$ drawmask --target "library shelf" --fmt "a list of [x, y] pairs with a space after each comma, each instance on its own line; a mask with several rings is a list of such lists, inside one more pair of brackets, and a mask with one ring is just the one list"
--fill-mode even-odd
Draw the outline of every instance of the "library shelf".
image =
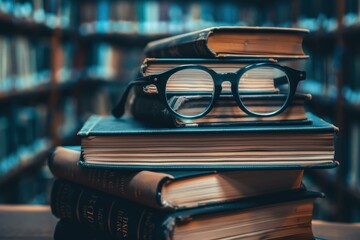
[[347, 44], [351, 45], [358, 44], [360, 37], [360, 23], [345, 26], [341, 29], [337, 29], [329, 31], [323, 30], [319, 30], [311, 32], [306, 36], [304, 37], [304, 41], [303, 43], [305, 48], [311, 49], [312, 52], [328, 52], [335, 48], [336, 44], [340, 44], [336, 38], [341, 37], [344, 41], [346, 47]]
[[324, 191], [328, 194], [330, 194], [337, 195], [339, 190], [347, 199], [348, 199], [352, 202], [360, 202], [360, 191], [356, 188], [349, 186], [346, 184], [339, 181], [338, 180], [336, 175], [323, 170], [310, 170], [306, 172], [306, 176], [307, 176], [320, 185]]
[[38, 36], [36, 35], [45, 36], [50, 36], [52, 33], [54, 29], [41, 22], [37, 22], [21, 18], [16, 17], [12, 15], [2, 12], [0, 12], [0, 22], [1, 30], [12, 31], [10, 32], [16, 31], [17, 33], [21, 33], [28, 34], [32, 36]]
[[[0, 175], [0, 189], [3, 188], [13, 181], [20, 177], [25, 173], [37, 168], [46, 162], [51, 152], [57, 144], [49, 139], [44, 139], [43, 142], [42, 147], [37, 149], [33, 151], [31, 147], [27, 147], [29, 154], [27, 155], [19, 156], [17, 160], [15, 165], [8, 171], [4, 175]], [[75, 133], [80, 129], [81, 125], [82, 124], [78, 123], [75, 132], [68, 133], [59, 140], [61, 145], [80, 145], [80, 140]]]
[[48, 139], [47, 145], [46, 143], [43, 147], [42, 147], [29, 155], [19, 156], [17, 160], [16, 161], [17, 163], [13, 166], [6, 173], [6, 174], [0, 176], [0, 188], [2, 188], [26, 172], [39, 166], [48, 158], [50, 152], [53, 147], [53, 143], [52, 145]]
[[31, 88], [22, 89], [18, 90], [14, 89], [7, 92], [0, 92], [0, 102], [6, 102], [11, 101], [15, 99], [26, 99], [48, 95], [54, 92], [54, 91], [61, 92], [67, 91], [79, 87], [91, 87], [99, 85], [108, 85], [112, 86], [125, 87], [126, 83], [121, 80], [125, 77], [123, 76], [116, 77], [109, 79], [98, 77], [82, 76], [78, 76], [62, 82], [58, 83], [52, 83], [50, 82], [30, 87]]
[[56, 33], [60, 33], [62, 39], [69, 39], [73, 38], [78, 39], [78, 31], [73, 28], [66, 28], [58, 26], [51, 27], [43, 22], [37, 22], [32, 20], [16, 17], [10, 14], [6, 13], [0, 11], [0, 32], [11, 33], [15, 33], [25, 35], [30, 38], [49, 37]]
[[349, 119], [358, 120], [360, 120], [360, 102], [358, 101], [353, 101], [349, 99], [343, 99], [343, 101], [339, 102], [338, 99], [334, 96], [316, 94], [312, 94], [312, 101], [308, 102], [307, 105], [308, 106], [316, 111], [316, 112], [326, 116], [334, 116], [339, 113], [335, 112], [338, 110], [333, 106], [341, 107], [341, 109], [343, 109], [345, 115], [349, 117]]
[[116, 45], [127, 46], [140, 47], [144, 47], [148, 42], [156, 40], [167, 37], [172, 36], [171, 34], [167, 33], [153, 33], [155, 34], [150, 33], [146, 34], [136, 33], [116, 32], [113, 32], [111, 33], [89, 33], [81, 34], [79, 35], [79, 39], [83, 42], [99, 42], [97, 41], [107, 42]]
[[121, 75], [118, 77], [107, 78], [88, 76], [82, 76], [78, 83], [82, 87], [90, 86], [90, 87], [98, 85], [104, 85], [116, 87], [126, 87], [128, 82], [129, 81], [125, 81], [125, 76]]
[[358, 44], [360, 37], [360, 23], [356, 23], [358, 24], [354, 24], [345, 28], [344, 28], [343, 32], [345, 41], [348, 43], [353, 43]]
[[31, 88], [24, 89], [18, 90], [12, 90], [8, 92], [1, 92], [0, 95], [0, 102], [6, 102], [11, 101], [15, 99], [25, 99], [32, 98], [37, 96], [41, 96], [50, 94], [54, 91], [64, 91], [70, 89], [76, 85], [78, 81], [74, 80], [70, 80], [63, 82], [55, 84], [56, 83], [46, 83], [31, 87]]
[[307, 35], [304, 37], [303, 44], [305, 49], [310, 49], [312, 53], [313, 52], [328, 52], [329, 50], [334, 48], [336, 44], [336, 38], [337, 32], [335, 31], [331, 31], [319, 30], [317, 31], [311, 32]]

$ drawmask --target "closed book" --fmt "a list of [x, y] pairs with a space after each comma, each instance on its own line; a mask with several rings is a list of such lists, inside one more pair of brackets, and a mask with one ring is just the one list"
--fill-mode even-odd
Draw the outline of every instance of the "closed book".
[[[270, 122], [276, 124], [284, 124], [296, 122], [302, 124], [310, 123], [305, 114], [304, 102], [311, 100], [311, 94], [296, 94], [288, 108], [280, 114], [270, 117], [253, 117], [243, 112], [239, 107], [231, 94], [225, 94], [231, 92], [230, 84], [223, 84], [222, 89], [223, 94], [217, 100], [214, 107], [211, 112], [200, 118], [194, 119], [182, 119], [175, 116], [170, 113], [157, 93], [156, 87], [152, 85], [148, 85], [145, 87], [137, 87], [131, 105], [131, 111], [135, 119], [145, 122], [152, 126], [177, 126], [179, 127], [191, 125], [214, 125], [223, 123], [244, 124], [258, 124]], [[144, 60], [141, 69], [142, 75], [146, 76], [159, 73], [180, 65], [189, 64], [196, 64], [205, 66], [219, 73], [232, 73], [254, 62], [254, 59], [201, 59], [197, 58], [191, 59], [181, 59], [177, 58], [173, 59], [163, 58], [148, 58]], [[209, 97], [189, 96], [181, 96], [173, 97], [169, 103], [175, 111], [183, 113], [186, 111], [186, 115], [197, 115], [200, 108], [206, 108], [210, 100]], [[250, 101], [252, 101], [252, 109], [257, 108], [256, 112], [271, 112], [272, 103], [285, 100], [285, 96], [273, 95], [265, 94], [242, 97], [242, 101], [248, 100], [246, 105], [250, 107]], [[194, 83], [191, 78], [182, 78], [181, 87], [187, 86], [192, 87]], [[246, 82], [240, 85], [243, 88], [251, 88], [257, 86], [254, 79], [248, 83]], [[274, 85], [272, 84], [266, 88], [263, 84], [257, 91], [274, 89]], [[264, 62], [271, 62], [271, 59], [263, 59]], [[178, 72], [179, 76], [182, 73]]]
[[[105, 232], [96, 231], [80, 224], [69, 221], [64, 219], [60, 219], [57, 223], [55, 227], [54, 236], [54, 240], [105, 240], [114, 239], [109, 236], [104, 233]], [[324, 240], [326, 239], [315, 237], [314, 236], [314, 240]]]
[[233, 200], [246, 197], [300, 188], [303, 174], [303, 170], [272, 170], [269, 168], [262, 170], [218, 171], [124, 171], [116, 169], [92, 168], [86, 168], [78, 165], [80, 157], [80, 146], [74, 147], [57, 147], [49, 159], [49, 167], [54, 176], [84, 185], [85, 186], [145, 205], [156, 208], [178, 209], [195, 207]]
[[[277, 124], [310, 124], [311, 122], [307, 117], [305, 110], [305, 102], [311, 99], [311, 94], [296, 94], [294, 98], [284, 112], [270, 117], [257, 117], [251, 116], [241, 110], [232, 96], [226, 95], [220, 96], [217, 100], [212, 110], [203, 117], [194, 119], [185, 119], [179, 118], [170, 113], [158, 95], [150, 95], [140, 94], [136, 91], [133, 99], [131, 103], [131, 113], [136, 120], [141, 121], [151, 126], [160, 126], [177, 127], [196, 126], [230, 124], [242, 125]], [[202, 106], [208, 104], [209, 100], [203, 97], [196, 96], [196, 105], [194, 100], [187, 101], [190, 97], [184, 96], [182, 97], [173, 97], [170, 103], [176, 112], [181, 112], [186, 111], [190, 116], [192, 110], [196, 116], [199, 105]], [[258, 96], [247, 97], [257, 104], [258, 109], [262, 108], [263, 110], [271, 107], [271, 103], [278, 100], [279, 96], [272, 96], [273, 102], [268, 96], [264, 97]]]
[[225, 26], [223, 27], [214, 27], [158, 40], [148, 43], [144, 51], [147, 57], [183, 58], [205, 58], [228, 57], [268, 57], [281, 59], [284, 58], [305, 58], [309, 57], [303, 52], [302, 43], [304, 37], [309, 31], [305, 29], [291, 28], [265, 27], [233, 27]]
[[231, 237], [237, 239], [250, 237], [261, 239], [265, 237], [270, 238], [303, 239], [313, 239], [311, 227], [313, 204], [314, 198], [323, 196], [322, 194], [303, 190], [292, 191], [259, 196], [207, 207], [202, 207], [178, 211], [167, 212], [147, 207], [102, 193], [58, 178], [54, 183], [51, 196], [51, 210], [56, 217], [80, 224], [93, 230], [102, 232], [116, 239], [146, 240], [179, 239], [227, 239]]
[[193, 127], [181, 128], [152, 128], [131, 118], [125, 118], [117, 119], [111, 116], [91, 116], [78, 133], [81, 138], [82, 152], [83, 157], [81, 162], [84, 166], [111, 167], [122, 169], [140, 169], [144, 170], [165, 169], [203, 170], [208, 169], [251, 169], [268, 167], [277, 168], [304, 168], [337, 166], [337, 162], [334, 159], [334, 139], [337, 132], [337, 128], [312, 114], [308, 114], [311, 124], [266, 125]]
[[[270, 58], [261, 58], [251, 59], [252, 58], [221, 59], [185, 58], [146, 58], [141, 65], [141, 70], [140, 74], [147, 76], [155, 74], [159, 74], [169, 69], [183, 65], [201, 65], [213, 70], [218, 73], [235, 73], [240, 69], [255, 63], [273, 63], [278, 61]], [[256, 93], [267, 93], [267, 95], [277, 92], [273, 82], [274, 72], [262, 69], [260, 75], [254, 74], [254, 72], [250, 73], [255, 77], [248, 81], [243, 79], [238, 86], [239, 91], [248, 94], [250, 89], [256, 89]], [[199, 73], [197, 70], [191, 69], [184, 71], [180, 71], [176, 73], [176, 84], [173, 84], [170, 77], [167, 85], [172, 91], [176, 90], [181, 91], [188, 88], [192, 89], [195, 85], [197, 90], [209, 89], [209, 81], [196, 77]], [[145, 95], [153, 95], [157, 93], [157, 89], [154, 85], [150, 84], [144, 87], [137, 87], [137, 89], [143, 90], [137, 93], [142, 93]], [[225, 82], [222, 86], [222, 94], [231, 94], [231, 85]]]

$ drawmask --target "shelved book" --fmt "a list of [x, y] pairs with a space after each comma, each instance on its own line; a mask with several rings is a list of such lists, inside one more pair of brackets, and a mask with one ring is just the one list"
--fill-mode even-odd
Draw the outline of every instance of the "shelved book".
[[304, 37], [309, 31], [305, 29], [268, 27], [233, 27], [225, 26], [223, 27], [214, 27], [205, 29], [198, 31], [182, 34], [150, 42], [144, 50], [147, 57], [182, 58], [204, 58], [227, 57], [258, 57], [287, 58], [305, 58], [309, 57], [303, 52], [302, 43]]
[[272, 166], [276, 168], [323, 167], [336, 166], [338, 162], [334, 161], [334, 140], [338, 128], [311, 114], [306, 115], [311, 120], [312, 124], [241, 126], [223, 126], [175, 128], [151, 128], [131, 118], [116, 119], [111, 116], [104, 117], [95, 115], [89, 118], [78, 133], [81, 138], [82, 152], [82, 165], [90, 167], [98, 167], [126, 169], [140, 169], [144, 170], [157, 169], [182, 169], [186, 170], [223, 169], [243, 169], [250, 165], [254, 168], [259, 167]]
[[152, 208], [99, 192], [65, 180], [59, 179], [54, 182], [51, 197], [51, 211], [58, 218], [81, 225], [91, 231], [100, 232], [103, 238], [141, 240], [184, 239], [250, 239], [275, 238], [298, 239], [314, 239], [311, 227], [313, 204], [314, 199], [322, 196], [322, 194], [303, 190], [290, 191], [247, 198], [227, 203], [184, 210], [167, 212]]
[[222, 202], [226, 202], [231, 200], [268, 193], [299, 189], [301, 185], [303, 170], [299, 169], [293, 170], [273, 170], [270, 168], [259, 170], [225, 171], [154, 171], [123, 171], [115, 169], [91, 168], [85, 168], [78, 165], [80, 158], [80, 146], [73, 146], [71, 147], [57, 147], [49, 159], [49, 167], [54, 176], [61, 178], [126, 199], [155, 208], [177, 209], [190, 208]]

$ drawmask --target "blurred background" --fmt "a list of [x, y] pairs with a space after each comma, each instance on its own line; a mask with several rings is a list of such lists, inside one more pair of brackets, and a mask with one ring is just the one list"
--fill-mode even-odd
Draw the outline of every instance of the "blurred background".
[[316, 205], [314, 218], [335, 221], [353, 222], [360, 221], [360, 13], [360, 0], [250, 0], [206, 0], [138, 1], [82, 0], [78, 1], [54, 0], [0, 0], [0, 203], [24, 204], [49, 204], [49, 192], [53, 179], [46, 162], [50, 150], [56, 145], [71, 145], [81, 143], [76, 133], [91, 114], [109, 114], [128, 82], [135, 77], [143, 60], [142, 51], [147, 42], [164, 37], [208, 27], [226, 25], [296, 27], [306, 28], [312, 31], [304, 40], [304, 49], [311, 59], [294, 62], [297, 68], [307, 70], [308, 80], [301, 83], [302, 91], [311, 93], [314, 99], [306, 106], [308, 110], [317, 114], [340, 128], [336, 145], [336, 158], [342, 164], [337, 169], [306, 172], [305, 183], [309, 189], [323, 191], [328, 196]]

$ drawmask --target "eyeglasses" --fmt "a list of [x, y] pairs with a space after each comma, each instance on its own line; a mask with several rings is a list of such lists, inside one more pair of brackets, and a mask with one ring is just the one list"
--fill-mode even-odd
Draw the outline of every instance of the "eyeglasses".
[[[120, 117], [123, 115], [126, 101], [131, 87], [138, 85], [145, 87], [151, 85], [155, 86], [158, 94], [167, 109], [174, 115], [179, 118], [186, 119], [193, 119], [202, 117], [210, 112], [219, 96], [232, 94], [240, 109], [244, 112], [255, 117], [268, 117], [273, 116], [282, 112], [287, 108], [295, 93], [299, 81], [306, 79], [306, 72], [296, 70], [288, 67], [273, 63], [254, 63], [241, 68], [235, 72], [218, 73], [207, 67], [200, 65], [181, 65], [170, 69], [161, 73], [147, 76], [136, 79], [129, 84], [122, 97], [117, 105], [112, 112], [115, 117]], [[230, 82], [230, 86], [225, 83]]]

